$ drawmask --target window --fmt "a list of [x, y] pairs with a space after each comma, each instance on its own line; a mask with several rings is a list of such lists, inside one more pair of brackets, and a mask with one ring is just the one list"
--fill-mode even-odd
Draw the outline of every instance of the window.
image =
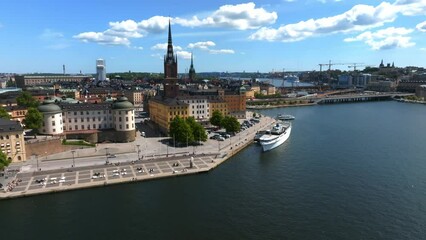
[[18, 156], [18, 160], [21, 160], [21, 156]]
[[108, 120], [107, 119], [105, 115], [104, 117], [104, 121]]
[[121, 116], [120, 118], [119, 116], [119, 122], [123, 121], [122, 120]]
[[6, 139], [9, 139], [9, 135], [6, 135]]
[[122, 125], [120, 123], [119, 125], [119, 129], [122, 129]]
[[71, 125], [69, 129], [71, 132], [72, 128]]
[[54, 119], [54, 115], [52, 115], [51, 118]]
[[90, 120], [90, 118], [89, 117], [86, 118], [87, 120], [88, 123]]
[[70, 124], [72, 120], [71, 119], [70, 117], [68, 120], [68, 121]]
[[85, 129], [83, 124], [82, 126], [81, 124], [81, 129], [84, 130]]
[[75, 125], [75, 130], [78, 130], [78, 125]]
[[[16, 138], [19, 138], [19, 135], [15, 135]], [[18, 141], [18, 143], [19, 143], [19, 142]]]
[[77, 122], [77, 118], [75, 118], [74, 120], [75, 124]]
[[54, 127], [53, 132], [56, 132], [56, 128], [55, 129]]
[[129, 129], [129, 124], [126, 124], [126, 129]]
[[[101, 121], [101, 117], [98, 117], [98, 121]], [[94, 118], [94, 120], [95, 120], [95, 119]]]
[[55, 121], [52, 121], [52, 126], [55, 126]]
[[64, 125], [63, 130], [66, 131], [66, 126], [65, 127]]
[[130, 121], [129, 120], [128, 116], [127, 118], [126, 116], [126, 122]]
[[80, 115], [84, 115], [84, 112], [80, 112]]
[[96, 124], [93, 124], [93, 128], [96, 129]]

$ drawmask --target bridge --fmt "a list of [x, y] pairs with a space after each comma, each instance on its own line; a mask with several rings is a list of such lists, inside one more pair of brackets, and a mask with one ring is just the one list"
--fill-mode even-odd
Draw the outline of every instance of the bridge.
[[367, 94], [363, 93], [365, 94], [354, 94], [348, 95], [332, 96], [328, 96], [324, 98], [317, 99], [315, 102], [318, 104], [324, 104], [343, 103], [355, 102], [372, 101], [378, 101], [391, 100], [398, 97], [401, 97], [413, 95], [412, 93], [371, 93]]

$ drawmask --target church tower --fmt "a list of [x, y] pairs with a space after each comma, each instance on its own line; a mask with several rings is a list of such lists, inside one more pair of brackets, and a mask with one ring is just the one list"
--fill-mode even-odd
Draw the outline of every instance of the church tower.
[[164, 97], [169, 98], [173, 98], [177, 97], [179, 89], [179, 85], [177, 83], [177, 75], [178, 77], [177, 70], [177, 56], [174, 55], [173, 48], [171, 30], [171, 26], [170, 21], [169, 19], [168, 38], [167, 54], [164, 57]]
[[193, 82], [195, 80], [196, 74], [195, 69], [193, 65], [193, 54], [191, 54], [191, 63], [189, 71], [189, 76], [190, 82]]

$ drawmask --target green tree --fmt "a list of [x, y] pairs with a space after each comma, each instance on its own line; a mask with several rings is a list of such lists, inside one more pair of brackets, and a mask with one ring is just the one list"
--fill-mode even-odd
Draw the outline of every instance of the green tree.
[[42, 126], [43, 118], [42, 112], [41, 114], [36, 107], [31, 107], [27, 109], [29, 110], [28, 111], [25, 117], [24, 121], [23, 121], [27, 129], [32, 129], [36, 131]]
[[192, 134], [194, 138], [194, 140], [198, 142], [201, 141], [205, 142], [207, 140], [207, 136], [206, 132], [204, 128], [200, 123], [196, 122], [194, 118], [192, 117], [190, 117], [186, 119], [186, 121], [189, 125], [191, 128]]
[[2, 170], [6, 167], [11, 163], [11, 160], [9, 160], [8, 161], [7, 156], [4, 152], [3, 154], [3, 151], [0, 151], [0, 170]]
[[16, 100], [17, 100], [17, 104], [20, 106], [31, 107], [37, 107], [39, 104], [39, 102], [33, 98], [31, 94], [29, 92], [23, 91], [20, 96], [18, 96]]
[[228, 132], [238, 132], [240, 129], [240, 124], [236, 118], [232, 116], [225, 116], [222, 122], [223, 126], [226, 130]]
[[174, 140], [180, 143], [193, 142], [194, 140], [193, 134], [190, 126], [185, 120], [178, 116], [176, 116], [172, 121], [170, 124], [169, 135], [174, 138]]
[[223, 126], [222, 125], [223, 116], [221, 112], [217, 110], [216, 110], [212, 113], [212, 117], [210, 119], [210, 123], [215, 126], [219, 127]]
[[10, 119], [11, 117], [8, 113], [5, 108], [1, 107], [0, 108], [0, 118], [6, 119]]

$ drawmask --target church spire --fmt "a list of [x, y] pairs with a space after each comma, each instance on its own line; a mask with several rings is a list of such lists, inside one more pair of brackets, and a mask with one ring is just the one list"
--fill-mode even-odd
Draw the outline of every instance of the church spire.
[[169, 18], [168, 34], [168, 44], [172, 44], [172, 40], [171, 29], [171, 23]]
[[189, 77], [190, 81], [194, 81], [195, 79], [196, 72], [195, 71], [193, 63], [193, 53], [191, 53], [191, 63], [189, 71]]

